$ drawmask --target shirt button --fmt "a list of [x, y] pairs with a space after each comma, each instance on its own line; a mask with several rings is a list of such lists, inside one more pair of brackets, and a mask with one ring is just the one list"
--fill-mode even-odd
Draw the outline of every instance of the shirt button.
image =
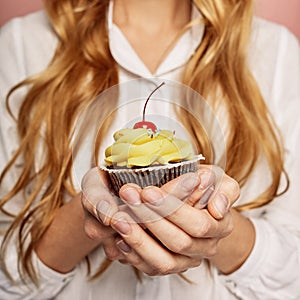
[[67, 283], [71, 281], [72, 279], [72, 277], [67, 277], [62, 280], [64, 282], [62, 283]]
[[237, 285], [236, 282], [235, 282], [231, 280], [226, 280], [226, 284], [228, 288], [232, 289], [236, 289]]

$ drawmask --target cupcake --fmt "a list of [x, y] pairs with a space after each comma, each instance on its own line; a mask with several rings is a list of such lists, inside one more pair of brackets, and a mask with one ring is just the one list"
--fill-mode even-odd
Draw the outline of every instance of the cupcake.
[[183, 174], [196, 171], [200, 160], [205, 158], [201, 155], [195, 155], [193, 148], [190, 142], [185, 141], [176, 137], [174, 131], [166, 130], [159, 130], [154, 123], [145, 121], [145, 108], [152, 94], [165, 83], [161, 83], [149, 96], [144, 107], [143, 120], [135, 124], [133, 128], [127, 128], [119, 130], [113, 134], [114, 143], [105, 149], [105, 165], [99, 167], [108, 173], [114, 191], [118, 195], [119, 190], [125, 183], [135, 183], [143, 188], [152, 185], [160, 187], [169, 181]]

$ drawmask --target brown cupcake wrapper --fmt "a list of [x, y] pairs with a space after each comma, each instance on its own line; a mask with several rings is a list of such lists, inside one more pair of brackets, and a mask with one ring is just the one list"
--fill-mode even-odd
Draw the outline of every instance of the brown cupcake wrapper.
[[150, 167], [138, 169], [110, 169], [104, 166], [99, 166], [100, 168], [108, 173], [112, 186], [116, 194], [118, 195], [120, 189], [124, 184], [129, 183], [134, 183], [138, 185], [142, 188], [149, 186], [155, 186], [160, 187], [169, 181], [186, 173], [198, 171], [199, 161], [204, 159], [204, 157], [199, 155], [196, 159], [179, 163], [169, 164], [165, 166]]

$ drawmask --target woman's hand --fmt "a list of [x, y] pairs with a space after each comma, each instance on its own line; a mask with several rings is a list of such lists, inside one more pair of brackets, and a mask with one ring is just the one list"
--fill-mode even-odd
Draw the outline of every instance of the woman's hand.
[[108, 187], [109, 185], [105, 174], [98, 168], [93, 168], [85, 175], [82, 181], [82, 195], [81, 200], [84, 211], [84, 231], [87, 237], [96, 242], [102, 245], [107, 257], [112, 260], [117, 259], [123, 259], [122, 255], [116, 246], [115, 239], [117, 234], [109, 225], [111, 221], [111, 217], [120, 210], [116, 198], [111, 192]]
[[97, 208], [105, 205], [101, 200], [110, 201], [111, 210], [105, 214], [108, 216], [116, 212], [118, 208], [113, 197], [109, 192], [104, 182], [105, 179], [100, 172], [98, 168], [94, 168], [86, 174], [82, 183], [83, 192], [77, 195], [57, 210], [52, 222], [36, 246], [35, 251], [39, 258], [49, 267], [61, 273], [66, 273], [70, 271], [86, 256], [97, 247], [102, 244], [105, 249], [107, 256], [116, 259], [121, 259], [122, 257], [115, 245], [115, 236], [116, 232], [109, 226], [104, 225], [110, 220], [101, 217], [97, 212]]
[[[129, 184], [124, 186], [120, 191], [120, 196], [129, 206], [136, 219], [134, 220], [128, 213], [119, 212], [110, 217], [112, 226], [122, 237], [117, 239], [117, 246], [123, 254], [127, 263], [150, 275], [177, 273], [199, 265], [203, 258], [210, 258], [216, 254], [218, 241], [228, 235], [232, 229], [232, 221], [228, 209], [238, 199], [239, 191], [237, 183], [226, 175], [221, 176], [207, 167], [202, 167], [197, 174], [185, 174], [167, 184], [161, 188], [149, 187], [142, 190], [137, 185]], [[201, 206], [205, 205], [200, 201], [204, 196], [208, 209], [199, 209], [190, 205]], [[141, 227], [136, 220], [143, 224]], [[146, 231], [142, 227], [146, 227]]]

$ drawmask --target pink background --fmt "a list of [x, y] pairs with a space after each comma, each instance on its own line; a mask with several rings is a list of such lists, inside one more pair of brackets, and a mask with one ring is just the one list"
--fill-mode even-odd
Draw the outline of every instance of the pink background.
[[[263, 17], [268, 19], [286, 25], [300, 40], [300, 0], [256, 0], [257, 4], [257, 14]], [[42, 7], [41, 0], [0, 0], [0, 26], [2, 25], [11, 18], [15, 16], [19, 16], [38, 9]]]

